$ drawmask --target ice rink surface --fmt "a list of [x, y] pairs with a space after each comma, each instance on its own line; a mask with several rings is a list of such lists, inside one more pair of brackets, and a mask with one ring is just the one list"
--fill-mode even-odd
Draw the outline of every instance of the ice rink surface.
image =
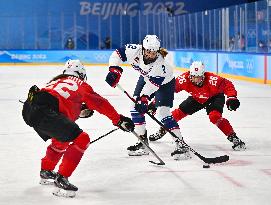
[[[189, 161], [174, 161], [170, 155], [174, 148], [169, 134], [157, 142], [149, 144], [165, 162], [166, 166], [158, 166], [151, 164], [148, 160], [156, 160], [152, 155], [141, 157], [128, 157], [126, 150], [127, 146], [134, 144], [137, 140], [133, 135], [119, 130], [90, 145], [74, 174], [70, 178], [70, 182], [76, 185], [79, 189], [76, 198], [70, 199], [56, 197], [52, 195], [53, 187], [39, 185], [40, 159], [44, 156], [46, 148], [50, 142], [44, 143], [33, 130], [24, 123], [21, 115], [22, 105], [18, 100], [25, 99], [30, 86], [36, 84], [41, 87], [53, 77], [59, 74], [63, 70], [58, 66], [0, 66], [0, 113], [1, 119], [0, 128], [0, 204], [23, 205], [33, 204], [46, 205], [68, 205], [73, 204], [106, 205], [228, 205], [244, 204], [249, 205], [271, 205], [271, 86], [238, 81], [233, 81], [236, 87], [241, 104], [240, 108], [235, 112], [230, 112], [225, 107], [223, 116], [229, 120], [240, 138], [246, 143], [248, 149], [244, 152], [236, 152], [231, 150], [231, 145], [220, 131], [210, 122], [204, 110], [186, 118], [179, 123], [185, 140], [191, 147], [204, 156], [213, 157], [226, 154], [230, 156], [230, 160], [226, 163], [212, 166], [208, 169], [202, 169], [203, 162], [195, 156]], [[88, 82], [99, 93], [108, 99], [120, 113], [129, 116], [130, 100], [118, 89], [109, 87], [104, 80], [108, 69], [100, 66], [87, 66]], [[88, 133], [93, 140], [115, 128], [109, 120], [96, 112], [92, 118], [77, 120], [79, 126]], [[135, 86], [138, 76], [136, 72], [127, 67], [119, 83], [131, 94]], [[149, 135], [154, 132], [160, 127], [146, 116]], [[175, 107], [188, 96], [183, 92], [175, 95]], [[176, 76], [181, 72], [175, 71]]]

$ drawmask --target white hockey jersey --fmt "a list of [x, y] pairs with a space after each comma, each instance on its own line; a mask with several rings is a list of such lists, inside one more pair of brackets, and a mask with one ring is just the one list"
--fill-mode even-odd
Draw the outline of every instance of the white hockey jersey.
[[145, 65], [143, 59], [142, 49], [142, 45], [134, 44], [128, 44], [123, 47], [115, 50], [111, 55], [109, 61], [109, 66], [120, 66], [121, 63], [126, 61], [137, 71], [143, 76], [146, 83], [143, 88], [141, 95], [145, 95], [149, 96], [153, 93], [157, 91], [161, 85], [167, 84], [169, 82], [174, 78], [173, 73], [173, 66], [168, 62], [167, 58], [163, 58], [163, 56], [158, 52], [158, 57], [155, 62]]

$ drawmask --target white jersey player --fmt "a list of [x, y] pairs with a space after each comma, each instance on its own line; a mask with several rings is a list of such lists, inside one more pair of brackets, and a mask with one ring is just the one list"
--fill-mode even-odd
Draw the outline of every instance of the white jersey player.
[[[109, 72], [106, 78], [106, 81], [110, 86], [115, 87], [119, 81], [123, 70], [120, 66], [123, 62], [127, 61], [133, 68], [135, 70], [140, 73], [140, 76], [133, 95], [137, 102], [132, 105], [131, 113], [132, 119], [135, 125], [135, 130], [140, 136], [145, 143], [148, 143], [145, 118], [144, 114], [147, 112], [150, 107], [147, 102], [153, 97], [155, 97], [155, 106], [157, 109], [157, 114], [159, 119], [167, 129], [171, 130], [179, 138], [173, 138], [176, 143], [176, 149], [170, 154], [177, 160], [191, 158], [189, 151], [183, 144], [182, 136], [178, 125], [170, 113], [170, 109], [173, 105], [175, 85], [175, 79], [173, 75], [173, 68], [166, 58], [168, 53], [166, 49], [160, 47], [160, 39], [155, 35], [147, 35], [144, 39], [142, 45], [134, 44], [128, 44], [121, 48], [115, 50], [110, 57], [109, 62]], [[127, 148], [130, 156], [137, 156], [150, 154], [149, 152], [140, 141], [136, 144]]]

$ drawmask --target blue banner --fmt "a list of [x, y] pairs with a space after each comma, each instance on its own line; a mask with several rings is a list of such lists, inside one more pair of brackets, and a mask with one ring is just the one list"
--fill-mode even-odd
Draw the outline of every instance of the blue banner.
[[264, 79], [264, 56], [262, 55], [244, 54], [238, 53], [240, 54], [228, 53], [218, 53], [218, 72], [220, 73], [224, 73], [233, 75], [249, 77], [254, 78]]
[[206, 72], [207, 71], [208, 71], [216, 73], [217, 71], [217, 53], [207, 52], [194, 52], [180, 51], [176, 51], [175, 53], [174, 62], [177, 67], [185, 68], [189, 68], [192, 62], [195, 61], [202, 61], [205, 65]]
[[17, 50], [7, 51], [3, 50], [5, 51], [0, 51], [0, 63], [60, 63], [65, 62], [69, 59], [80, 59], [82, 62], [95, 64], [96, 63], [102, 63], [100, 64], [108, 63], [109, 58], [112, 53], [112, 51], [84, 51], [52, 50]]

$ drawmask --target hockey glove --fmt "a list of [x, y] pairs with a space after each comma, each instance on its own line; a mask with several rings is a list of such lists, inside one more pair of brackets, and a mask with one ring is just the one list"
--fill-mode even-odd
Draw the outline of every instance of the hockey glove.
[[135, 130], [134, 129], [135, 126], [132, 120], [129, 118], [122, 115], [120, 115], [120, 119], [118, 123], [117, 124], [118, 127], [122, 130], [127, 132], [131, 132]]
[[238, 109], [240, 105], [240, 101], [236, 98], [238, 97], [228, 97], [227, 101], [226, 102], [226, 103], [228, 110], [232, 111], [236, 111], [237, 107]]
[[84, 102], [81, 106], [81, 111], [79, 117], [80, 118], [87, 118], [91, 117], [94, 113], [94, 111], [89, 109], [88, 108]]
[[146, 111], [152, 115], [155, 115], [156, 113], [157, 108], [156, 108], [155, 104], [155, 100], [153, 100], [148, 106], [148, 111]]
[[135, 110], [140, 113], [143, 114], [145, 114], [148, 110], [148, 96], [144, 95], [140, 96], [142, 97], [137, 98], [135, 106]]
[[27, 100], [29, 103], [32, 103], [34, 95], [40, 90], [36, 85], [35, 85], [31, 86], [31, 88], [29, 90]]
[[118, 83], [120, 79], [121, 75], [123, 71], [123, 69], [121, 67], [117, 66], [110, 66], [109, 68], [109, 72], [106, 77], [106, 80], [105, 81], [112, 87], [116, 87], [116, 86]]

